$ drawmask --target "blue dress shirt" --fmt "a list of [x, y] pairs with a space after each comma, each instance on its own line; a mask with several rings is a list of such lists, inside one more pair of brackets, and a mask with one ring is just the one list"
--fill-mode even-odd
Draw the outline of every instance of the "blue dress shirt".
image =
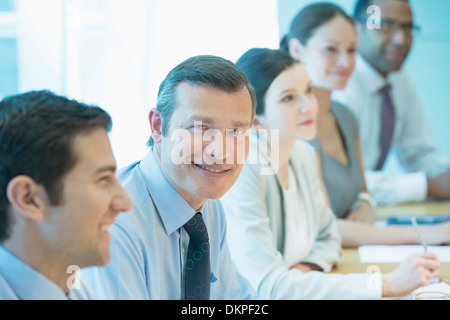
[[[133, 202], [133, 208], [129, 213], [120, 213], [112, 230], [111, 259], [107, 266], [89, 268], [82, 271], [82, 276], [89, 281], [99, 299], [137, 299], [172, 300], [184, 299], [184, 286], [185, 264], [190, 238], [182, 226], [193, 217], [196, 212], [178, 193], [165, 177], [153, 153], [149, 153], [143, 160], [118, 171], [118, 177]], [[226, 221], [223, 208], [219, 200], [207, 200], [200, 210], [206, 224], [210, 240], [211, 280], [211, 300], [232, 299], [246, 299], [255, 298], [255, 293], [248, 282], [235, 271], [230, 256], [226, 236]]]
[[70, 290], [67, 296], [61, 288], [44, 276], [16, 257], [2, 246], [0, 246], [0, 300], [88, 300], [95, 299], [93, 292], [89, 289], [83, 281], [81, 281], [81, 287]]

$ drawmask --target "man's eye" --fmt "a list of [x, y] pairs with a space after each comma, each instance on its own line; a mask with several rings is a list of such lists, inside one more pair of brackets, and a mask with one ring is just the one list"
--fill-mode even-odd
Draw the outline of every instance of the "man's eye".
[[233, 136], [234, 135], [238, 136], [244, 134], [245, 131], [244, 130], [239, 128], [234, 128], [236, 129], [232, 129]]
[[206, 126], [199, 124], [197, 124], [193, 126], [192, 129], [199, 130], [205, 130], [207, 129]]
[[104, 176], [102, 177], [101, 177], [97, 180], [101, 183], [105, 183], [109, 182], [110, 178], [109, 176]]

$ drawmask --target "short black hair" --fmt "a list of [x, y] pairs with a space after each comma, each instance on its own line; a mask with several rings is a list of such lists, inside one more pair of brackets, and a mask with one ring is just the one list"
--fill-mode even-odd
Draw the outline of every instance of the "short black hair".
[[[368, 12], [367, 14], [367, 9], [371, 6], [374, 0], [357, 0], [354, 7], [353, 14], [354, 19], [360, 22], [364, 23], [368, 19], [370, 14]], [[405, 2], [409, 3], [409, 0], [400, 0]], [[391, 1], [393, 0], [389, 0], [387, 1]]]
[[367, 19], [367, 10], [370, 5], [371, 5], [372, 1], [373, 0], [357, 0], [354, 7], [353, 16], [355, 20], [359, 21], [363, 21]]
[[103, 128], [109, 133], [112, 123], [110, 116], [101, 108], [84, 104], [53, 93], [49, 91], [34, 91], [7, 97], [0, 102], [0, 244], [8, 238], [11, 226], [11, 220], [8, 214], [9, 203], [7, 199], [6, 191], [9, 183], [14, 177], [21, 175], [29, 176], [46, 189], [51, 205], [59, 205], [62, 195], [63, 177], [75, 164], [77, 160], [72, 147], [73, 141], [77, 135], [89, 132], [97, 128]]

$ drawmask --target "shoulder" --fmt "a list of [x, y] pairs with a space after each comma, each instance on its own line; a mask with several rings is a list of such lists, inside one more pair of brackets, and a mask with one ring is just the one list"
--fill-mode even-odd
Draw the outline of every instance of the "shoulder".
[[413, 79], [409, 71], [404, 67], [399, 70], [400, 71], [390, 73], [388, 78], [389, 82], [393, 84], [394, 85], [405, 85], [412, 86], [413, 84]]
[[19, 299], [8, 283], [3, 277], [0, 273], [0, 300], [17, 300]]
[[292, 152], [290, 161], [294, 168], [298, 177], [302, 181], [307, 182], [311, 184], [315, 184], [317, 179], [318, 173], [318, 166], [321, 164], [318, 164], [318, 154], [315, 148], [306, 142], [302, 141], [297, 141]]
[[145, 190], [145, 181], [141, 174], [139, 169], [140, 161], [137, 161], [132, 164], [121, 169], [117, 171], [117, 177], [123, 187], [126, 191], [130, 197], [133, 203], [138, 205], [148, 197], [143, 196], [142, 190]]
[[148, 225], [148, 220], [152, 218], [153, 214], [152, 214], [156, 209], [151, 197], [148, 192], [146, 183], [139, 167], [141, 162], [137, 161], [132, 164], [121, 169], [117, 173], [117, 177], [123, 187], [131, 199], [133, 206], [131, 210], [125, 213], [121, 212], [117, 218], [117, 224], [121, 226], [125, 231], [136, 228], [139, 229], [144, 224]]
[[292, 158], [298, 159], [302, 159], [302, 161], [300, 162], [315, 161], [316, 157], [316, 152], [314, 147], [312, 146], [307, 142], [298, 140], [295, 144], [291, 154]]
[[342, 131], [350, 130], [352, 131], [354, 135], [358, 133], [359, 129], [359, 127], [357, 119], [354, 112], [348, 107], [344, 105], [337, 101], [332, 101], [332, 109], [337, 119], [339, 126]]
[[149, 195], [145, 181], [138, 169], [139, 161], [118, 171], [118, 179], [129, 196], [132, 202], [132, 209], [127, 212], [122, 212], [117, 216], [116, 221], [113, 227], [114, 242], [120, 243], [120, 246], [127, 247], [135, 246], [142, 249], [140, 244], [152, 241], [157, 229], [159, 225], [159, 216], [151, 195]]
[[96, 296], [94, 292], [86, 280], [81, 275], [80, 286], [81, 287], [70, 290], [69, 297], [72, 300], [96, 300]]
[[271, 174], [273, 170], [272, 166], [272, 161], [270, 156], [272, 151], [264, 138], [259, 138], [255, 135], [252, 134], [249, 147], [249, 155], [247, 159], [237, 180], [237, 184], [240, 184], [244, 180], [246, 185], [252, 182], [259, 184], [263, 183], [265, 175], [266, 176]]
[[[406, 68], [402, 68], [402, 69], [396, 72], [389, 74], [388, 80], [391, 85], [392, 95], [393, 93], [393, 99], [398, 102], [404, 100], [409, 102], [406, 103], [415, 102], [417, 98], [417, 94], [416, 85], [410, 73]], [[406, 107], [409, 108], [410, 106]]]
[[205, 223], [207, 224], [207, 228], [210, 235], [219, 236], [222, 242], [226, 235], [227, 223], [225, 214], [225, 210], [221, 199], [209, 199], [204, 203], [202, 211], [205, 218]]

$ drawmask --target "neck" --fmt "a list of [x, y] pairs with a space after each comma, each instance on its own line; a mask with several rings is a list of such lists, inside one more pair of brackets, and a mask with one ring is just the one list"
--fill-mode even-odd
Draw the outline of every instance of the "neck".
[[294, 148], [295, 140], [291, 139], [283, 139], [283, 143], [282, 144], [280, 140], [280, 148], [279, 165], [280, 171], [284, 171], [288, 169], [289, 162], [293, 148]]
[[379, 75], [385, 79], [387, 79], [389, 72], [390, 71], [386, 71], [382, 70], [376, 66], [376, 64], [369, 60], [371, 59], [367, 59], [365, 54], [363, 52], [359, 52], [360, 55], [364, 61], [374, 69]]
[[317, 88], [319, 87], [313, 87], [313, 93], [315, 96], [317, 100], [319, 108], [318, 109], [318, 123], [320, 124], [321, 118], [322, 120], [324, 116], [328, 115], [331, 111], [331, 99], [332, 91], [327, 89]]
[[33, 231], [32, 228], [25, 228], [18, 230], [15, 226], [14, 235], [4, 243], [4, 247], [16, 257], [57, 285], [67, 295], [70, 289], [67, 286], [67, 281], [70, 274], [67, 273], [67, 268], [71, 265], [67, 263], [68, 260], [50, 248], [40, 235]]

